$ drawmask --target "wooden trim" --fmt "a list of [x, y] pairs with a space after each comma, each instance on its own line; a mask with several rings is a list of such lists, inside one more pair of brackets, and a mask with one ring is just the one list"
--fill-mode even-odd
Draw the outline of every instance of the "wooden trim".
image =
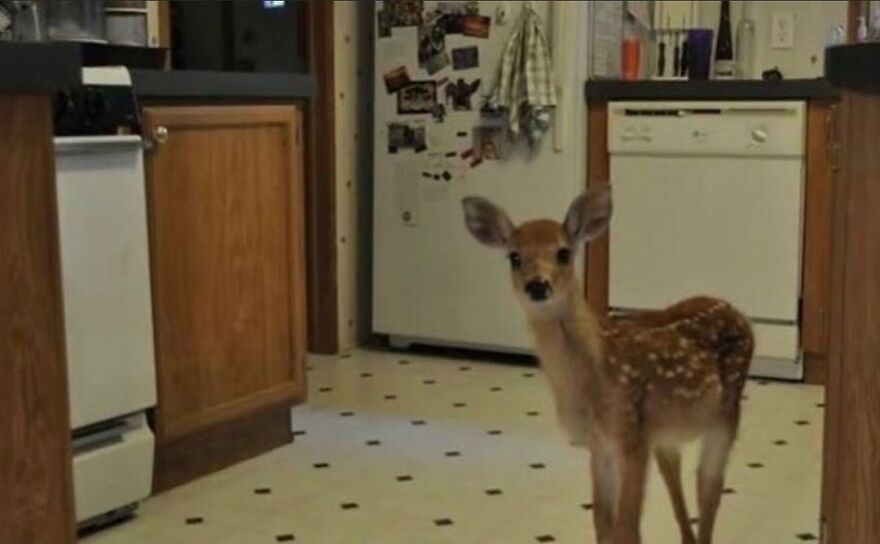
[[857, 43], [857, 32], [859, 24], [859, 16], [862, 16], [864, 0], [848, 0], [847, 19], [847, 37], [849, 43]]
[[[170, 127], [225, 127], [243, 125], [249, 126], [263, 124], [278, 125], [279, 116], [287, 116], [295, 119], [299, 118], [298, 107], [289, 104], [253, 105], [249, 104], [241, 107], [224, 105], [192, 106], [159, 106], [151, 107], [144, 113], [145, 117], [153, 118], [159, 116], [173, 118], [173, 123], [164, 123]], [[290, 136], [295, 137], [294, 129], [291, 127]]]
[[282, 404], [289, 406], [302, 398], [304, 390], [300, 383], [286, 383], [228, 403], [210, 409], [191, 416], [177, 419], [167, 424], [160, 417], [157, 423], [157, 438], [162, 444], [196, 433], [201, 429], [209, 428], [221, 425], [228, 425], [230, 421], [264, 409], [270, 406]]
[[158, 2], [159, 47], [165, 48], [164, 70], [172, 70], [172, 33], [171, 10], [171, 0], [162, 0]]
[[159, 46], [170, 50], [172, 44], [171, 35], [171, 25], [170, 4], [170, 0], [163, 0], [158, 2], [159, 16]]
[[[587, 187], [595, 187], [608, 184], [610, 179], [610, 159], [608, 149], [608, 115], [606, 102], [589, 102], [588, 107], [588, 124], [587, 128], [588, 138], [587, 148], [588, 172]], [[609, 293], [609, 237], [607, 232], [590, 243], [587, 250], [586, 279], [586, 295], [589, 305], [601, 320], [608, 315]]]
[[333, 354], [339, 351], [337, 244], [336, 211], [336, 163], [334, 49], [334, 2], [311, 1], [305, 3], [309, 47], [307, 52], [308, 70], [316, 76], [319, 90], [308, 108], [306, 123], [306, 171], [307, 179], [306, 196], [308, 271], [307, 277], [308, 293], [308, 341], [310, 352]]
[[823, 384], [826, 380], [828, 349], [828, 329], [830, 317], [832, 213], [832, 187], [829, 161], [830, 129], [830, 119], [833, 101], [811, 101], [808, 105], [807, 115], [806, 172], [804, 222], [802, 346], [805, 356], [805, 378], [808, 383]]
[[0, 193], [0, 543], [73, 543], [75, 522], [71, 475], [71, 436], [63, 316], [51, 104], [49, 95], [0, 95]]
[[306, 208], [304, 168], [303, 116], [301, 107], [296, 106], [293, 113], [294, 119], [290, 136], [293, 152], [290, 157], [289, 167], [291, 180], [288, 209], [290, 213], [288, 219], [290, 238], [289, 256], [288, 261], [290, 268], [288, 275], [290, 283], [290, 331], [293, 379], [298, 388], [294, 395], [294, 401], [305, 400], [307, 389], [307, 375], [305, 371], [306, 364], [308, 324], [307, 308], [306, 265], [306, 219], [303, 213]]
[[290, 408], [287, 404], [277, 405], [216, 427], [163, 444], [156, 452], [153, 486], [154, 493], [161, 492], [287, 444], [292, 441]]
[[[839, 401], [842, 371], [839, 363], [843, 345], [843, 325], [845, 264], [846, 248], [846, 187], [848, 182], [845, 172], [847, 166], [845, 162], [840, 162], [836, 156], [832, 154], [832, 178], [833, 182], [832, 203], [833, 212], [832, 221], [831, 293], [830, 300], [831, 316], [829, 324], [829, 361], [826, 388], [825, 392], [826, 406], [824, 433], [821, 518], [824, 522], [834, 518], [836, 505], [839, 458], [839, 446], [837, 431], [840, 425], [841, 410]], [[842, 135], [840, 128], [845, 122], [844, 116], [848, 110], [841, 105], [834, 108], [831, 113], [830, 141], [833, 154], [839, 153]]]

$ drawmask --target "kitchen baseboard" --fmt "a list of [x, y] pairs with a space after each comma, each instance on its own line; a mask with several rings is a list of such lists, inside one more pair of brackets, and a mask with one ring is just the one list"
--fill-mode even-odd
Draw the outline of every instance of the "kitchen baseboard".
[[217, 425], [196, 433], [169, 441], [157, 443], [153, 484], [153, 494], [165, 491], [287, 444], [292, 441], [290, 403], [282, 403]]

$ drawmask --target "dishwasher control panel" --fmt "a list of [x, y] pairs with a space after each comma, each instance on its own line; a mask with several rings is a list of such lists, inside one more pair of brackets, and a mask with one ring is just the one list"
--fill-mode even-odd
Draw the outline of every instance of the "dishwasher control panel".
[[608, 136], [610, 153], [711, 154], [785, 156], [802, 156], [805, 151], [805, 103], [792, 101], [772, 102], [739, 101], [735, 102], [610, 102]]

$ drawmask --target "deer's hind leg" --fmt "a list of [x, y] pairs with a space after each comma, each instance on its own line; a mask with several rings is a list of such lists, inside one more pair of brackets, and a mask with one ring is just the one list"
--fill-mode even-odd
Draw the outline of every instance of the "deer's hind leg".
[[681, 532], [682, 544], [696, 544], [696, 539], [691, 525], [681, 481], [681, 453], [677, 449], [671, 448], [658, 447], [655, 451], [655, 455], [659, 469], [668, 490], [676, 519]]
[[738, 407], [733, 414], [709, 430], [704, 438], [698, 474], [697, 492], [700, 511], [698, 538], [698, 544], [711, 544], [716, 517], [719, 507], [724, 484], [724, 475], [734, 441], [736, 436], [739, 420]]

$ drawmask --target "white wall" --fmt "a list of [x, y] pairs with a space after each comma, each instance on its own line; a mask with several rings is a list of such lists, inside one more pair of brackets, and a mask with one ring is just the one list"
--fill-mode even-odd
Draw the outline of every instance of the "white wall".
[[[733, 0], [731, 7], [733, 29], [735, 38], [736, 26], [741, 17], [746, 3], [751, 3], [756, 24], [756, 37], [755, 70], [751, 77], [760, 78], [761, 72], [777, 65], [787, 79], [821, 77], [824, 70], [824, 53], [825, 45], [833, 27], [846, 21], [847, 4], [845, 0], [776, 1], [742, 0]], [[770, 48], [770, 28], [773, 14], [790, 12], [795, 15], [795, 43], [792, 49], [775, 50]], [[717, 30], [720, 8], [720, 2], [716, 0], [705, 0], [700, 3], [700, 21], [703, 26]]]

